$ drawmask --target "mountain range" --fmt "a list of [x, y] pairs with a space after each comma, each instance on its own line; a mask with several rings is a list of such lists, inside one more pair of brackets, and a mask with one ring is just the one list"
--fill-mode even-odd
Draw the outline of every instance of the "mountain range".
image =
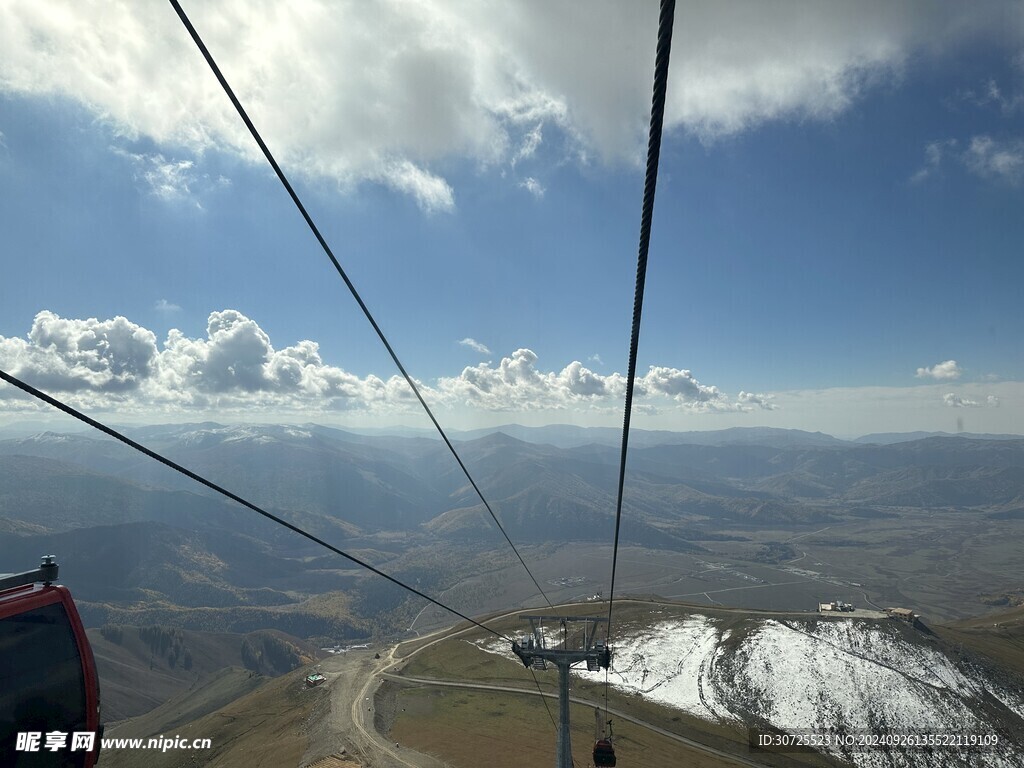
[[[270, 625], [303, 637], [369, 632], [381, 606], [401, 606], [401, 597], [351, 564], [329, 556], [300, 538], [104, 435], [47, 432], [0, 440], [0, 562], [10, 571], [31, 567], [37, 554], [59, 552], [65, 573], [73, 573], [90, 622], [152, 621], [208, 630], [244, 632]], [[931, 436], [909, 441], [845, 442], [823, 434], [765, 428], [697, 433], [648, 433], [630, 449], [621, 535], [624, 545], [702, 553], [709, 542], [745, 538], [747, 532], [771, 527], [807, 531], [852, 519], [897, 518], [903, 509], [957, 509], [970, 520], [1012, 520], [1024, 515], [1024, 439]], [[359, 434], [317, 425], [224, 425], [205, 423], [127, 428], [130, 437], [361, 558], [440, 590], [453, 586], [504, 547], [487, 512], [460, 469], [439, 441], [422, 437]], [[518, 430], [545, 442], [528, 442], [501, 431], [458, 441], [459, 452], [513, 541], [525, 546], [572, 542], [612, 541], [619, 447], [591, 439], [605, 432], [561, 427]], [[566, 447], [552, 444], [572, 434], [589, 441]], [[331, 617], [319, 599], [340, 607]]]

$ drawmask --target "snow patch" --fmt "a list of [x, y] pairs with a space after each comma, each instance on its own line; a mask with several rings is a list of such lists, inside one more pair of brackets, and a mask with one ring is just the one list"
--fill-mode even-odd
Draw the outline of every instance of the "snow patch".
[[[714, 622], [702, 615], [693, 615], [684, 619], [664, 621], [636, 635], [622, 638], [613, 647], [613, 659], [609, 677], [610, 683], [618, 688], [640, 694], [648, 699], [710, 719], [733, 719], [720, 694], [720, 686], [715, 673], [722, 656], [720, 632]], [[594, 682], [603, 682], [605, 671], [589, 672], [583, 669], [572, 669], [575, 675]]]
[[[696, 614], [680, 619], [660, 619], [652, 626], [623, 634], [613, 644], [613, 660], [608, 679], [612, 686], [711, 721], [739, 723], [767, 722], [781, 730], [822, 733], [833, 730], [879, 734], [919, 733], [1002, 734], [999, 749], [983, 752], [943, 748], [940, 752], [917, 750], [836, 751], [832, 753], [862, 768], [889, 766], [1024, 766], [1022, 745], [1006, 736], [1006, 723], [1018, 719], [1012, 733], [1024, 733], [1024, 693], [988, 679], [982, 670], [959, 664], [924, 642], [912, 642], [895, 623], [857, 620], [751, 620], [745, 635], [731, 642], [734, 630], [722, 629], [716, 620]], [[474, 643], [484, 651], [515, 659], [504, 640], [480, 640]], [[604, 682], [605, 673], [573, 668], [572, 675], [597, 683]], [[1006, 708], [1002, 715], [992, 696]]]

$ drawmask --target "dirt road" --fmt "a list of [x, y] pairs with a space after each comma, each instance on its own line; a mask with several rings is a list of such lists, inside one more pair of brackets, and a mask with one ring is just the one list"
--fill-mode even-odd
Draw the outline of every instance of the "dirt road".
[[[336, 744], [343, 743], [346, 750], [366, 768], [445, 768], [447, 764], [435, 758], [389, 742], [375, 729], [375, 693], [385, 678], [400, 682], [501, 691], [523, 695], [538, 695], [538, 692], [501, 686], [404, 677], [390, 674], [392, 668], [407, 661], [417, 653], [438, 642], [477, 629], [469, 627], [455, 632], [450, 628], [435, 631], [418, 639], [416, 648], [403, 655], [397, 655], [401, 644], [379, 651], [380, 659], [374, 659], [374, 650], [359, 650], [333, 656], [322, 663], [321, 670], [327, 677], [331, 692], [331, 709], [327, 723], [327, 732]], [[746, 766], [762, 765], [754, 761], [724, 752], [665, 730], [622, 712], [615, 712], [617, 716], [654, 731], [706, 753]], [[521, 613], [517, 610], [491, 618], [488, 623]]]
[[393, 649], [381, 652], [381, 658], [374, 659], [375, 650], [355, 650], [333, 656], [321, 662], [320, 671], [327, 676], [330, 689], [330, 710], [312, 742], [310, 754], [336, 754], [344, 751], [359, 762], [364, 768], [444, 768], [444, 764], [436, 759], [395, 745], [379, 734], [374, 727], [374, 696], [385, 671], [396, 663]]

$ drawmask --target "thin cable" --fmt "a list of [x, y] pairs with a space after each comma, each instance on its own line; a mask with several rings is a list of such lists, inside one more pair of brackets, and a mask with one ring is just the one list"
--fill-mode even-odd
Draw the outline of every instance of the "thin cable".
[[617, 498], [611, 579], [606, 637], [610, 636], [622, 508], [623, 493], [637, 354], [651, 229], [660, 153], [675, 6], [675, 0], [662, 0], [660, 11], [646, 173], [643, 201], [629, 358]]
[[530, 670], [538, 692], [544, 704], [550, 720], [555, 729], [557, 736], [558, 726], [554, 719], [547, 701], [547, 698], [544, 694], [539, 684], [539, 681], [532, 667], [531, 666]]
[[30, 395], [56, 408], [182, 474], [249, 509], [368, 570], [386, 579], [396, 585], [496, 636], [510, 641], [509, 638], [393, 577], [352, 555], [345, 552], [297, 526], [267, 511], [213, 482], [131, 439], [117, 431], [89, 417], [77, 410], [0, 369], [0, 378]]
[[[606, 724], [608, 719], [609, 705], [609, 670], [606, 666], [605, 671], [604, 698], [605, 710], [605, 718]], [[605, 732], [604, 727], [601, 732]]]
[[234, 93], [208, 49], [177, 0], [168, 0], [174, 9], [253, 137], [320, 245], [374, 330], [440, 435], [505, 539], [514, 552], [549, 607], [553, 606], [510, 538], [469, 472], [452, 443], [422, 396], [419, 389], [403, 365], [350, 279], [331, 249], [268, 147]]
[[[548, 698], [544, 693], [539, 683], [539, 681], [532, 667], [531, 666], [530, 670], [539, 695], [544, 705], [555, 731], [557, 739], [559, 727], [554, 718], [549, 706], [547, 699]], [[573, 758], [573, 767], [575, 768], [576, 764]]]

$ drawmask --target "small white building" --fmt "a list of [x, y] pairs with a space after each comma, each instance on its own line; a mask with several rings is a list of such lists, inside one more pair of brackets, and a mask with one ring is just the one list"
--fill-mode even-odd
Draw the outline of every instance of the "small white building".
[[818, 603], [818, 612], [852, 612], [856, 609], [852, 604], [844, 602], [838, 599], [828, 603]]

